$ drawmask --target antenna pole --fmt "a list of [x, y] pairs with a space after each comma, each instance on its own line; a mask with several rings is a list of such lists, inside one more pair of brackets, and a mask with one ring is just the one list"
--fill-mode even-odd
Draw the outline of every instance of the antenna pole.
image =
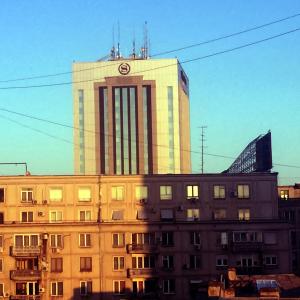
[[118, 37], [117, 52], [117, 57], [119, 60], [120, 56], [120, 25], [118, 20]]
[[200, 127], [201, 129], [201, 172], [203, 175], [204, 171], [204, 142], [206, 141], [204, 137], [205, 137], [205, 129], [208, 127], [206, 126], [202, 126]]

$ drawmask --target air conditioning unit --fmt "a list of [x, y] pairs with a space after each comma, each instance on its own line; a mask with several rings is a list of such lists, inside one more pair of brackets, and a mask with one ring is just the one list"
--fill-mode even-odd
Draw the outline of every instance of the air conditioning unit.
[[39, 289], [39, 293], [44, 293], [45, 292], [45, 288], [41, 287]]
[[184, 271], [185, 270], [191, 269], [190, 268], [189, 264], [184, 264], [183, 267]]
[[202, 247], [201, 244], [197, 244], [196, 246], [195, 244], [195, 250], [199, 251], [199, 249], [200, 251]]
[[52, 248], [52, 253], [57, 254], [58, 254], [62, 251], [58, 248]]
[[7, 292], [5, 292], [4, 295], [4, 297], [9, 297], [11, 295]]
[[0, 253], [3, 253], [3, 247], [0, 247]]
[[235, 198], [233, 197], [237, 197], [237, 192], [235, 191], [231, 191], [230, 193], [230, 197]]
[[39, 211], [38, 214], [39, 217], [44, 217], [45, 215], [45, 213], [41, 211]]
[[32, 204], [37, 204], [37, 200], [32, 200]]
[[42, 203], [44, 205], [45, 205], [49, 202], [47, 200], [43, 200]]
[[184, 210], [183, 205], [178, 206], [178, 210], [177, 208], [178, 211], [183, 211]]
[[145, 198], [139, 200], [140, 204], [146, 204], [147, 203], [147, 199]]

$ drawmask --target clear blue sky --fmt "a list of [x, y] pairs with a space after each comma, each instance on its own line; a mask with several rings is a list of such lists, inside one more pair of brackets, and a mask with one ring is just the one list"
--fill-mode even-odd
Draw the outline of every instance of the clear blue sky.
[[[69, 71], [73, 61], [93, 61], [106, 55], [112, 44], [112, 26], [119, 21], [121, 30], [121, 50], [124, 55], [130, 54], [133, 31], [138, 45], [142, 42], [143, 23], [147, 19], [152, 54], [189, 45], [256, 26], [300, 12], [300, 0], [260, 0], [244, 1], [240, 0], [148, 1], [55, 0], [31, 1], [2, 0], [0, 12], [0, 80]], [[272, 130], [274, 163], [300, 166], [300, 57], [300, 31], [270, 41], [236, 51], [183, 65], [190, 80], [192, 151], [200, 151], [200, 126], [206, 125], [206, 153], [236, 157], [251, 140], [260, 134]], [[43, 123], [0, 111], [1, 140], [0, 147], [0, 162], [26, 161], [32, 174], [73, 174], [73, 157], [72, 144], [57, 140], [30, 129], [24, 125], [72, 142], [72, 130]], [[70, 84], [65, 86], [19, 90], [0, 90], [0, 107], [23, 113], [72, 125], [72, 97]], [[243, 35], [168, 55], [172, 57], [176, 56], [181, 61], [202, 56], [258, 40], [300, 27], [300, 17]], [[300, 182], [300, 169], [275, 166], [274, 171], [279, 171], [279, 184]], [[205, 172], [220, 172], [229, 166], [232, 160], [205, 155]], [[31, 81], [0, 83], [0, 87], [70, 81], [69, 75]], [[0, 167], [0, 174], [23, 173], [22, 167]], [[200, 154], [193, 153], [193, 172], [200, 172]], [[23, 125], [11, 122], [7, 118], [13, 119]]]

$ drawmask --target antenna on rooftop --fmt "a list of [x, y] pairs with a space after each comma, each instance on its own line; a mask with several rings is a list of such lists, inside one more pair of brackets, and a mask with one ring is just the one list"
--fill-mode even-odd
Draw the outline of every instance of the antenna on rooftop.
[[136, 57], [135, 41], [135, 31], [133, 31], [133, 37], [132, 48], [133, 46], [132, 51], [132, 58], [135, 59]]
[[114, 60], [116, 56], [115, 43], [115, 35], [114, 30], [114, 26], [113, 24], [112, 33], [112, 42], [113, 44], [110, 55], [112, 60]]
[[148, 34], [147, 25], [147, 21], [145, 21], [144, 28], [144, 43], [141, 49], [141, 55], [143, 59], [147, 59], [148, 57]]
[[117, 51], [117, 59], [120, 59], [120, 25], [118, 20], [118, 36]]

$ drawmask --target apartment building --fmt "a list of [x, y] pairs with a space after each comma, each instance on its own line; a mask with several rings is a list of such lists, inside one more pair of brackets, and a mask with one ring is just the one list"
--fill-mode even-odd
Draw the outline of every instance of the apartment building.
[[289, 244], [289, 223], [278, 221], [277, 190], [277, 173], [255, 173], [249, 174], [164, 175], [90, 176], [0, 176], [0, 297], [7, 299], [139, 299], [199, 299], [201, 293], [206, 294], [205, 288], [207, 281], [216, 278], [230, 267], [236, 267], [239, 274], [259, 274], [286, 273], [291, 272]]

